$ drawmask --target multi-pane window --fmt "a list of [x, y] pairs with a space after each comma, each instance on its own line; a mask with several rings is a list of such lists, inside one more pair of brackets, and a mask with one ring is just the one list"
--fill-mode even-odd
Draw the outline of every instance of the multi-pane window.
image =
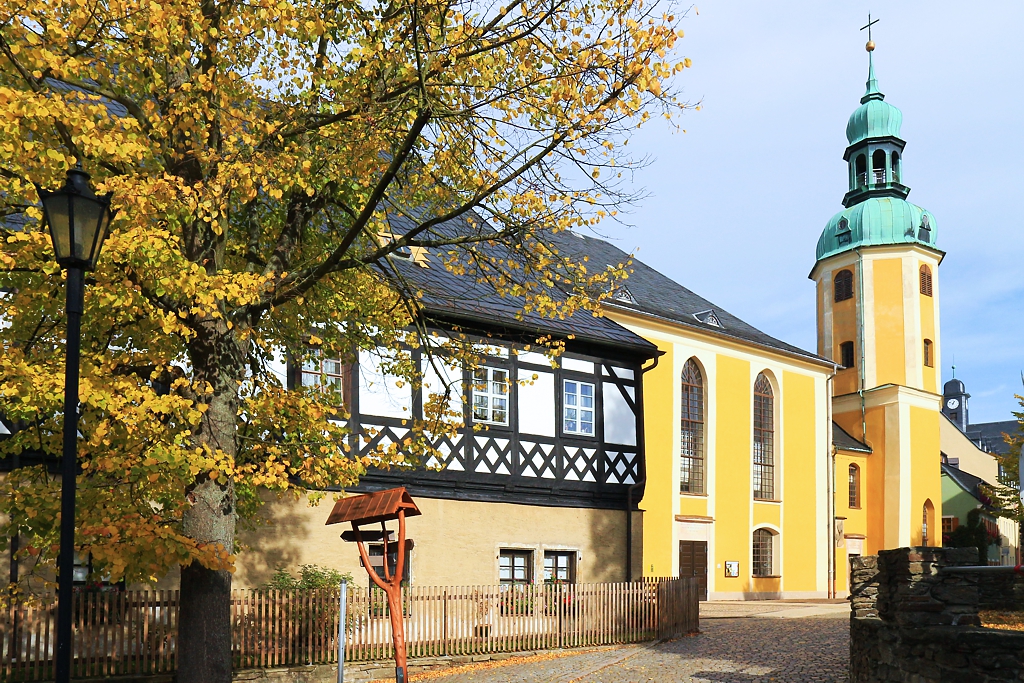
[[920, 268], [920, 294], [930, 297], [933, 296], [933, 291], [932, 272], [928, 265], [922, 265]]
[[845, 269], [840, 271], [835, 275], [834, 282], [834, 301], [839, 302], [853, 298], [853, 276], [851, 270]]
[[595, 390], [594, 384], [565, 379], [563, 395], [563, 432], [570, 434], [576, 434], [591, 436], [595, 434], [594, 422]]
[[699, 368], [693, 359], [688, 359], [684, 365], [681, 381], [680, 471], [680, 493], [704, 493], [704, 391], [702, 378]]
[[576, 553], [571, 551], [546, 551], [544, 554], [544, 582], [575, 583], [575, 567]]
[[754, 498], [770, 500], [775, 499], [774, 427], [774, 400], [772, 386], [764, 374], [759, 372], [754, 387], [753, 462]]
[[530, 584], [532, 577], [532, 551], [526, 550], [501, 550], [499, 554], [499, 579], [501, 584]]
[[472, 391], [473, 397], [473, 421], [501, 425], [509, 425], [508, 401], [509, 397], [509, 378], [507, 370], [487, 367], [482, 367], [474, 370]]
[[321, 352], [317, 349], [313, 355], [302, 363], [301, 372], [301, 386], [306, 387], [323, 387], [333, 392], [337, 396], [337, 400], [340, 405], [344, 400], [345, 364], [339, 359], [331, 359], [322, 357]]
[[853, 509], [860, 508], [860, 468], [856, 465], [852, 463], [849, 467], [849, 501], [848, 499], [849, 507]]
[[933, 356], [933, 342], [926, 338], [923, 343], [923, 359], [925, 367], [932, 367], [934, 363]]
[[773, 566], [773, 533], [767, 529], [755, 529], [753, 536], [753, 559], [752, 572], [753, 576], [765, 577], [774, 575]]

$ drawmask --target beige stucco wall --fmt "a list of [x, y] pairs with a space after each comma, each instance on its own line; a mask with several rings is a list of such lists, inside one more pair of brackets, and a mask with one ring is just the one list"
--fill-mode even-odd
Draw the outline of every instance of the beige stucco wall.
[[[545, 550], [574, 550], [578, 552], [577, 577], [578, 582], [624, 581], [625, 577], [625, 511], [551, 507], [434, 499], [419, 497], [415, 499], [423, 515], [408, 519], [408, 537], [414, 541], [411, 580], [415, 585], [461, 585], [492, 584], [498, 582], [498, 553], [501, 548], [533, 549], [535, 581], [543, 578], [543, 554]], [[329, 498], [316, 508], [302, 501], [276, 500], [267, 504], [263, 511], [269, 524], [255, 531], [241, 532], [238, 540], [248, 548], [239, 555], [233, 585], [239, 588], [256, 586], [265, 581], [279, 565], [295, 571], [302, 564], [318, 564], [351, 573], [359, 585], [367, 584], [366, 572], [360, 566], [355, 544], [343, 542], [338, 536], [350, 525], [324, 525], [333, 503]], [[642, 514], [634, 515], [634, 577], [641, 576]]]
[[993, 455], [980, 450], [959, 428], [943, 415], [940, 419], [940, 443], [942, 452], [951, 458], [959, 459], [958, 469], [981, 478], [990, 483], [996, 483], [998, 479], [998, 465]]

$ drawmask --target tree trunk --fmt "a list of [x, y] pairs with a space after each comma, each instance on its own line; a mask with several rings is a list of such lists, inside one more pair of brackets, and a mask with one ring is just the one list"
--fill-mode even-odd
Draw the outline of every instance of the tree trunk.
[[180, 598], [178, 620], [178, 657], [177, 680], [181, 683], [226, 683], [232, 680], [230, 610], [231, 575], [227, 570], [216, 571], [208, 569], [196, 563], [181, 568]]
[[[230, 683], [232, 670], [230, 605], [231, 593], [231, 575], [228, 571], [211, 569], [194, 562], [181, 568], [177, 647], [178, 657], [177, 682], [182, 683]], [[239, 382], [245, 377], [244, 351], [220, 319], [198, 325], [197, 334], [189, 346], [189, 355], [197, 387], [207, 383], [213, 392], [197, 394], [196, 401], [206, 403], [207, 408], [192, 437], [195, 444], [235, 456]], [[211, 480], [207, 472], [199, 475], [187, 496], [191, 505], [183, 517], [182, 527], [185, 534], [201, 546], [220, 545], [228, 553], [233, 553], [236, 518], [234, 483], [224, 475]]]

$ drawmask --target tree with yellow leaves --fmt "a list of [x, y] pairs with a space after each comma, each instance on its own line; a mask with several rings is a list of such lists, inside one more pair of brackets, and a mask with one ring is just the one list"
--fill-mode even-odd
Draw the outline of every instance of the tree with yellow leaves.
[[[681, 109], [670, 91], [670, 77], [690, 63], [672, 58], [679, 21], [658, 3], [635, 0], [510, 0], [505, 4], [466, 1], [224, 0], [21, 0], [0, 9], [0, 215], [4, 240], [0, 263], [4, 290], [0, 388], [6, 420], [18, 428], [0, 447], [8, 458], [60, 453], [64, 284], [42, 225], [36, 186], [56, 189], [68, 168], [82, 165], [100, 192], [112, 192], [116, 217], [86, 297], [82, 357], [78, 549], [115, 580], [146, 581], [182, 566], [177, 676], [182, 682], [230, 680], [229, 594], [236, 522], [256, 511], [261, 489], [314, 491], [353, 484], [367, 467], [405, 456], [394, 450], [367, 457], [350, 450], [324, 391], [286, 391], [266, 368], [275, 350], [319, 348], [333, 355], [377, 347], [400, 349], [416, 341], [419, 295], [388, 275], [387, 260], [397, 249], [428, 248], [444, 255], [445, 267], [519, 298], [525, 310], [556, 317], [596, 305], [593, 289], [619, 273], [592, 273], [558, 254], [550, 238], [558, 231], [594, 224], [634, 197], [627, 183], [636, 164], [623, 150], [629, 131], [653, 116]], [[40, 466], [15, 469], [3, 482], [3, 537], [20, 536], [19, 555], [52, 567], [57, 552], [59, 483]], [[514, 258], [497, 258], [480, 244], [505, 246]], [[444, 227], [454, 219], [473, 227], [456, 235]], [[390, 227], [396, 215], [409, 227], [400, 233]]]

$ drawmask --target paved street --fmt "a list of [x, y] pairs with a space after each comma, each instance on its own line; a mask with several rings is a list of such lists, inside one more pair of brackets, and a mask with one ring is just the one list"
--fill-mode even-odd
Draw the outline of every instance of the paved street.
[[473, 667], [444, 676], [431, 675], [429, 680], [441, 683], [684, 683], [772, 681], [791, 683], [847, 682], [848, 651], [848, 610], [831, 609], [827, 616], [799, 617], [799, 610], [809, 610], [808, 605], [793, 605], [785, 610], [794, 613], [787, 618], [757, 618], [769, 615], [754, 609], [748, 618], [709, 618], [701, 623], [703, 633], [656, 646], [633, 646], [595, 650], [575, 655], [532, 659], [484, 668]]

